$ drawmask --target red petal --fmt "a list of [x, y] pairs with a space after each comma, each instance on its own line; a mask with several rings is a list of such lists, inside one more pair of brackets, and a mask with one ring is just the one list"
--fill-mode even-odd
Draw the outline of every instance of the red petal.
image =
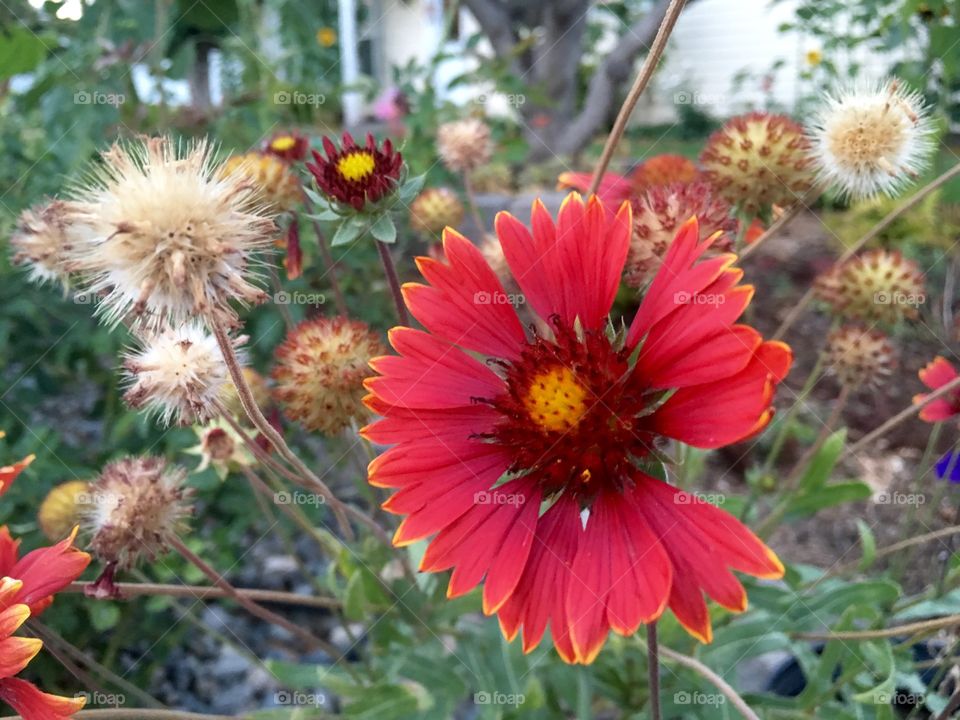
[[79, 577], [90, 563], [90, 555], [72, 546], [78, 529], [74, 528], [73, 532], [65, 539], [53, 546], [40, 548], [29, 553], [16, 563], [8, 575], [24, 582], [16, 601], [29, 605], [33, 614], [37, 615], [54, 595]]
[[0, 679], [0, 697], [9, 705], [25, 720], [66, 720], [82, 709], [85, 703], [85, 698], [69, 698], [43, 693], [31, 683], [15, 678]]
[[36, 457], [32, 454], [22, 460], [10, 466], [6, 466], [0, 467], [0, 496], [8, 491], [13, 482]]

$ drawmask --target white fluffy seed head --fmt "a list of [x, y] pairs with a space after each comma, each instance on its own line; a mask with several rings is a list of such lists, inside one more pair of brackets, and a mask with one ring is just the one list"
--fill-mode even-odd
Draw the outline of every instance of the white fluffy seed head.
[[98, 310], [111, 325], [129, 317], [138, 324], [154, 330], [168, 323], [175, 326], [197, 316], [233, 325], [238, 320], [231, 301], [246, 305], [263, 301], [265, 293], [254, 284], [258, 279], [251, 267], [258, 251], [269, 247], [276, 228], [250, 180], [235, 172], [222, 173], [206, 141], [194, 143], [181, 152], [170, 138], [146, 138], [124, 145], [118, 143], [102, 155], [102, 161], [85, 184], [72, 190], [71, 217], [80, 227], [70, 247], [70, 257], [93, 294], [105, 294]]
[[128, 386], [124, 398], [131, 407], [144, 409], [157, 416], [163, 425], [202, 423], [219, 415], [217, 401], [223, 399], [229, 380], [229, 374], [220, 348], [215, 338], [196, 321], [178, 327], [148, 334], [142, 339], [140, 348], [128, 351], [124, 357], [124, 368]]
[[845, 195], [854, 198], [870, 197], [883, 192], [891, 197], [898, 194], [926, 168], [933, 146], [933, 129], [920, 93], [906, 89], [896, 78], [878, 82], [862, 83], [825, 97], [822, 106], [807, 129], [813, 141], [813, 152], [821, 182], [834, 186]]
[[17, 225], [10, 240], [14, 264], [27, 266], [32, 281], [39, 283], [60, 281], [67, 286], [69, 279], [69, 265], [67, 257], [67, 251], [69, 247], [68, 230], [68, 214], [65, 202], [54, 200], [44, 205], [31, 208], [23, 211], [18, 218]]

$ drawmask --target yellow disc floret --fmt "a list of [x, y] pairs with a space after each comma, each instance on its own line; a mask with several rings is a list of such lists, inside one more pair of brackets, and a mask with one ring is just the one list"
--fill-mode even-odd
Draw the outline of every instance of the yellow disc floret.
[[289, 135], [282, 135], [273, 139], [270, 144], [271, 149], [279, 152], [283, 152], [291, 149], [296, 146], [297, 139]]
[[357, 182], [363, 180], [372, 174], [375, 168], [375, 160], [373, 154], [367, 151], [359, 151], [357, 152], [349, 153], [340, 158], [337, 164], [337, 169], [340, 175], [345, 179], [352, 182]]
[[588, 409], [587, 401], [588, 391], [577, 379], [575, 374], [567, 367], [553, 367], [536, 375], [529, 388], [524, 402], [530, 417], [545, 431], [553, 431], [566, 432], [575, 427]]

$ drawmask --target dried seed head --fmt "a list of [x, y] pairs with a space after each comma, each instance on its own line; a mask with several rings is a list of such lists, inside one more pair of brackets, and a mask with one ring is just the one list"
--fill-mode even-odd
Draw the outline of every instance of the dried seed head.
[[464, 207], [456, 193], [448, 188], [444, 187], [426, 189], [418, 195], [410, 205], [410, 225], [416, 231], [428, 237], [439, 235], [445, 227], [455, 228], [462, 222], [464, 215]]
[[737, 225], [736, 220], [731, 217], [731, 207], [724, 199], [714, 194], [710, 186], [701, 180], [689, 183], [674, 183], [670, 185], [654, 187], [633, 199], [633, 231], [630, 250], [624, 272], [624, 282], [633, 287], [642, 287], [656, 274], [666, 250], [673, 241], [681, 225], [692, 216], [697, 215], [702, 238], [706, 238], [718, 231], [726, 233], [712, 244], [711, 250], [723, 252], [731, 250]]
[[439, 126], [437, 133], [437, 147], [441, 160], [451, 171], [460, 173], [471, 171], [489, 162], [492, 154], [492, 145], [489, 127], [481, 120], [474, 118], [445, 123]]
[[85, 508], [85, 524], [89, 526], [91, 533], [89, 549], [97, 558], [122, 570], [134, 567], [142, 556], [152, 560], [168, 551], [171, 539], [183, 535], [186, 530], [185, 519], [193, 512], [190, 504], [191, 490], [182, 486], [187, 474], [182, 468], [168, 468], [162, 458], [146, 456], [127, 458], [108, 464], [92, 485]]
[[881, 332], [870, 330], [858, 325], [844, 325], [834, 330], [828, 335], [826, 350], [826, 364], [828, 371], [837, 376], [841, 383], [854, 389], [864, 386], [878, 385], [886, 378], [890, 376], [896, 364], [896, 353], [888, 337]]
[[180, 154], [170, 138], [149, 138], [108, 149], [86, 186], [75, 189], [69, 211], [83, 230], [73, 234], [69, 255], [93, 294], [106, 294], [97, 311], [113, 325], [132, 313], [136, 321], [154, 329], [168, 323], [175, 326], [198, 316], [233, 325], [238, 320], [231, 301], [247, 305], [263, 301], [267, 295], [252, 283], [256, 278], [251, 269], [256, 253], [270, 245], [277, 229], [258, 199], [255, 185], [238, 173], [224, 175], [214, 162], [210, 146], [201, 140]]
[[[155, 413], [164, 425], [175, 423], [185, 425], [206, 421], [218, 415], [217, 400], [224, 397], [229, 376], [221, 350], [215, 338], [198, 323], [194, 322], [148, 335], [142, 339], [140, 349], [128, 351], [124, 356], [124, 368], [128, 386], [124, 398], [132, 408], [145, 408], [148, 412]], [[236, 343], [243, 343], [241, 337]]]
[[773, 205], [789, 205], [811, 188], [813, 177], [810, 144], [801, 126], [786, 116], [759, 112], [752, 112], [731, 119], [710, 137], [700, 159], [708, 180], [723, 197], [749, 214], [755, 214]]
[[70, 264], [67, 255], [70, 243], [68, 236], [69, 214], [67, 206], [64, 202], [55, 200], [44, 205], [25, 210], [20, 215], [10, 242], [13, 252], [13, 263], [19, 265], [27, 265], [31, 280], [40, 283], [55, 281], [68, 285]]
[[905, 89], [896, 79], [851, 87], [825, 98], [809, 129], [813, 142], [813, 152], [821, 182], [837, 187], [843, 194], [856, 198], [872, 196], [881, 193], [893, 196], [898, 194], [926, 168], [933, 148], [933, 128], [919, 93]]
[[917, 318], [919, 306], [925, 302], [925, 289], [923, 276], [916, 262], [905, 258], [899, 252], [878, 249], [865, 252], [842, 264], [838, 264], [818, 277], [813, 285], [816, 293], [837, 316], [866, 323], [877, 322], [893, 324], [905, 318]]
[[363, 380], [373, 374], [367, 363], [386, 350], [378, 337], [363, 323], [341, 317], [307, 320], [294, 328], [276, 352], [277, 364], [272, 373], [276, 383], [275, 396], [288, 417], [299, 422], [308, 429], [331, 435], [349, 426], [352, 420], [361, 420], [368, 414], [362, 400], [364, 395]]

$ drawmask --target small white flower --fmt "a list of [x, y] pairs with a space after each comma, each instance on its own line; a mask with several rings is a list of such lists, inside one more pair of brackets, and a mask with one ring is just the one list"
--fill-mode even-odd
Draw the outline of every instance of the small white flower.
[[216, 339], [195, 321], [175, 329], [169, 329], [149, 335], [141, 340], [141, 349], [128, 351], [124, 356], [124, 367], [129, 385], [125, 395], [126, 402], [133, 408], [146, 408], [148, 412], [155, 413], [163, 424], [168, 425], [174, 422], [183, 425], [206, 421], [218, 415], [217, 400], [222, 398], [229, 379], [228, 370]]
[[881, 192], [894, 197], [926, 168], [933, 146], [932, 137], [933, 129], [919, 93], [905, 89], [897, 79], [858, 85], [828, 96], [810, 124], [809, 130], [821, 182], [835, 186], [844, 194], [854, 198], [869, 197]]
[[254, 283], [257, 278], [251, 267], [257, 252], [269, 247], [275, 228], [250, 180], [238, 172], [223, 172], [213, 159], [211, 148], [205, 141], [194, 144], [181, 153], [170, 138], [149, 138], [126, 145], [116, 145], [102, 155], [103, 163], [93, 171], [87, 185], [73, 189], [69, 210], [79, 229], [71, 243], [70, 257], [92, 294], [106, 294], [98, 309], [112, 325], [132, 314], [137, 323], [156, 330], [168, 323], [176, 325], [198, 316], [234, 325], [237, 317], [231, 301], [246, 305], [262, 301], [266, 296]]

